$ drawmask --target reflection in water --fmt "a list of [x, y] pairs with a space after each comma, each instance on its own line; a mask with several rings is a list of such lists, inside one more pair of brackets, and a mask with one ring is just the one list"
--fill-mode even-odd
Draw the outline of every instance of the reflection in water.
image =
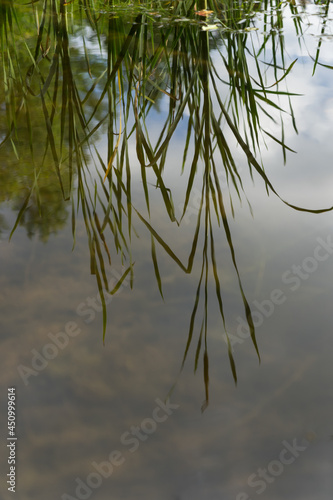
[[[259, 174], [269, 191], [280, 196], [266, 175], [262, 161], [256, 159], [267, 138], [281, 146], [284, 162], [290, 149], [285, 140], [285, 121], [288, 114], [297, 133], [297, 128], [292, 105], [293, 94], [287, 90], [287, 79], [297, 60], [287, 64], [283, 36], [283, 6], [266, 5], [263, 20], [264, 35], [258, 42], [250, 31], [256, 27], [252, 17], [253, 7], [236, 9], [225, 19], [226, 11], [220, 6], [215, 14], [200, 10], [200, 17], [175, 10], [172, 15], [173, 22], [162, 24], [157, 31], [153, 12], [140, 13], [128, 23], [128, 17], [118, 17], [109, 5], [109, 15], [97, 15], [88, 4], [85, 20], [72, 6], [71, 17], [67, 3], [61, 1], [59, 10], [54, 3], [31, 7], [39, 21], [24, 28], [29, 32], [28, 43], [20, 40], [24, 11], [4, 2], [2, 24], [5, 35], [2, 50], [4, 57], [4, 103], [3, 124], [8, 126], [1, 143], [6, 167], [3, 173], [4, 181], [13, 208], [19, 211], [11, 236], [19, 224], [25, 226], [29, 236], [38, 231], [43, 242], [67, 220], [67, 200], [72, 206], [72, 234], [75, 242], [77, 213], [82, 213], [89, 245], [91, 274], [96, 277], [103, 314], [103, 340], [106, 332], [108, 296], [116, 293], [129, 274], [132, 287], [134, 274], [131, 247], [133, 217], [137, 216], [150, 233], [152, 260], [158, 287], [163, 297], [163, 285], [158, 265], [156, 241], [185, 273], [190, 273], [201, 244], [202, 261], [182, 367], [194, 338], [196, 323], [200, 324], [195, 354], [195, 372], [202, 355], [205, 390], [205, 407], [208, 403], [209, 373], [207, 341], [208, 325], [208, 284], [212, 276], [233, 377], [237, 382], [237, 374], [227, 327], [223, 302], [223, 284], [217, 263], [214, 235], [218, 226], [223, 226], [239, 288], [252, 341], [260, 360], [251, 310], [244, 292], [228, 220], [226, 202], [233, 209], [232, 188], [240, 200], [245, 195], [234, 150], [236, 144], [243, 153], [252, 175]], [[172, 249], [170, 243], [150, 222], [152, 185], [159, 192], [168, 218], [179, 226], [186, 217], [195, 181], [201, 192], [191, 248], [186, 265]], [[173, 203], [173, 187], [166, 183], [164, 172], [170, 146], [185, 118], [187, 129], [179, 174], [187, 175], [182, 213], [177, 214]], [[135, 162], [139, 164], [146, 211], [138, 210], [132, 202], [132, 169]], [[127, 265], [117, 284], [112, 289], [108, 275], [114, 250]], [[150, 116], [161, 104], [168, 109], [159, 125], [159, 131], [150, 128]], [[290, 2], [296, 34], [302, 35], [301, 12]], [[95, 145], [104, 132], [107, 138], [107, 161]], [[330, 209], [303, 208], [284, 201], [292, 209], [320, 214]], [[221, 165], [230, 190], [228, 201], [221, 187]], [[224, 69], [218, 71], [210, 53], [214, 50], [220, 56]], [[87, 50], [91, 31], [101, 52]], [[267, 117], [275, 127], [278, 115], [280, 135], [270, 132]], [[321, 38], [314, 59], [313, 72], [319, 63]], [[322, 17], [322, 35], [325, 31], [328, 2]], [[213, 37], [208, 32], [214, 23], [219, 30]], [[21, 146], [29, 143], [28, 154]], [[92, 163], [96, 165], [96, 174], [92, 174]], [[112, 249], [107, 241], [112, 236]], [[79, 34], [70, 39], [77, 29]]]
[[[205, 391], [204, 408], [208, 404], [209, 374], [207, 341], [208, 325], [208, 283], [212, 274], [233, 377], [237, 381], [236, 369], [226, 324], [221, 277], [217, 263], [214, 235], [217, 226], [223, 226], [237, 280], [252, 341], [260, 360], [251, 310], [244, 292], [228, 220], [225, 195], [221, 186], [221, 164], [228, 184], [240, 200], [245, 194], [233, 147], [240, 146], [252, 175], [257, 174], [263, 179], [267, 189], [280, 197], [265, 173], [263, 162], [256, 159], [267, 137], [281, 146], [284, 162], [289, 149], [285, 139], [285, 116], [289, 114], [296, 133], [297, 129], [292, 104], [292, 95], [285, 84], [296, 60], [287, 65], [283, 37], [283, 6], [264, 5], [273, 15], [263, 17], [264, 37], [258, 42], [249, 33], [254, 27], [252, 6], [248, 11], [238, 8], [226, 20], [222, 6], [213, 16], [219, 30], [212, 38], [209, 33], [212, 13], [200, 12], [202, 20], [194, 15], [188, 24], [191, 8], [186, 14], [174, 11], [172, 17], [175, 22], [155, 28], [154, 13], [140, 12], [128, 25], [128, 18], [116, 15], [111, 8], [108, 15], [98, 15], [88, 6], [85, 20], [72, 7], [72, 18], [64, 1], [58, 10], [55, 3], [46, 4], [43, 10], [32, 4], [39, 23], [28, 25], [29, 41], [15, 45], [15, 58], [11, 52], [23, 26], [24, 11], [4, 3], [2, 24], [8, 49], [4, 59], [4, 99], [7, 130], [1, 142], [6, 168], [3, 174], [14, 209], [20, 209], [11, 236], [19, 224], [25, 226], [29, 236], [38, 231], [43, 240], [63, 226], [67, 218], [66, 202], [72, 200], [72, 232], [75, 239], [77, 213], [82, 212], [89, 246], [91, 274], [95, 275], [103, 311], [103, 340], [106, 332], [108, 295], [114, 295], [129, 274], [132, 287], [134, 274], [131, 247], [133, 216], [137, 216], [150, 233], [152, 259], [158, 288], [163, 296], [156, 246], [156, 241], [185, 273], [191, 273], [200, 240], [202, 256], [201, 267], [182, 366], [193, 341], [196, 322], [200, 324], [195, 356], [195, 372], [202, 354]], [[158, 190], [169, 220], [180, 226], [187, 214], [195, 181], [201, 193], [191, 250], [186, 264], [174, 253], [169, 242], [149, 221], [151, 210], [151, 184]], [[180, 172], [187, 176], [182, 213], [178, 215], [174, 208], [172, 189], [165, 182], [164, 170], [172, 141], [182, 125], [185, 116], [187, 129]], [[146, 214], [132, 203], [132, 163], [139, 162]], [[120, 253], [122, 261], [129, 261], [116, 286], [111, 289], [107, 268], [112, 265], [111, 251]], [[159, 132], [150, 128], [149, 118], [162, 99], [167, 111], [159, 124]], [[296, 6], [290, 3], [296, 34], [302, 34], [302, 22]], [[97, 139], [106, 132], [107, 141], [107, 161], [96, 146]], [[88, 50], [88, 26], [100, 47], [100, 53]], [[279, 118], [280, 137], [261, 123], [268, 118], [275, 124]], [[319, 214], [330, 209], [303, 208], [284, 201], [292, 209]], [[223, 74], [217, 70], [211, 55], [213, 49], [218, 53], [224, 66]], [[21, 144], [28, 142], [29, 152], [13, 162], [12, 157], [21, 155]], [[79, 30], [80, 43], [71, 42], [72, 30]], [[314, 72], [319, 61], [321, 38], [314, 59]], [[326, 25], [328, 3], [322, 18], [322, 34]], [[109, 249], [107, 231], [112, 237], [113, 250]], [[230, 193], [228, 202], [233, 214], [233, 201]], [[92, 162], [96, 167], [96, 175], [91, 175]], [[133, 159], [133, 143], [137, 154]]]
[[[283, 185], [269, 162], [277, 150], [285, 163], [298, 149], [290, 131], [301, 127], [294, 109], [303, 98], [288, 90], [290, 79], [300, 64], [289, 33], [287, 43], [284, 30], [291, 26], [301, 46], [308, 16], [315, 10], [320, 35], [312, 53], [311, 72], [329, 71], [330, 62], [322, 54], [324, 35], [329, 35], [329, 3], [318, 5], [226, 3], [196, 14], [186, 1], [163, 7], [159, 13], [143, 5], [124, 15], [125, 6], [103, 2], [103, 12], [94, 11], [92, 2], [34, 2], [25, 7], [2, 1], [0, 21], [3, 82], [0, 87], [1, 201], [6, 203], [0, 222], [3, 233], [11, 232], [11, 245], [0, 244], [7, 265], [1, 276], [4, 380], [9, 386], [17, 376], [20, 384], [20, 480], [26, 498], [45, 498], [53, 490], [57, 498], [78, 497], [74, 488], [85, 483], [93, 471], [105, 472], [109, 462], [125, 459], [109, 477], [90, 487], [91, 497], [108, 498], [254, 499], [258, 493], [270, 500], [289, 498], [331, 498], [331, 403], [327, 388], [331, 376], [331, 221], [310, 194], [306, 204], [292, 203], [297, 194], [291, 170], [285, 171]], [[157, 426], [155, 406], [171, 388], [180, 364], [182, 373], [171, 393], [171, 402], [178, 410]], [[196, 412], [201, 402], [188, 359], [192, 355], [195, 372], [202, 369], [205, 393], [202, 416]], [[261, 203], [265, 191], [248, 183], [247, 173], [289, 203], [282, 204], [276, 195]], [[294, 443], [303, 448], [294, 462], [287, 465], [283, 461]], [[315, 255], [325, 259], [303, 279], [296, 274], [313, 268]], [[240, 323], [244, 327], [242, 343], [233, 344]], [[17, 366], [27, 366], [25, 385], [17, 373]], [[50, 356], [44, 368], [38, 367], [39, 354]], [[253, 199], [256, 225], [250, 219], [252, 207], [246, 198]], [[84, 272], [88, 259], [93, 280], [89, 281]], [[156, 297], [157, 287], [166, 301], [162, 308]], [[241, 211], [237, 200], [244, 200], [250, 209]], [[102, 328], [105, 346], [95, 338]], [[263, 362], [259, 371], [254, 370], [259, 354]], [[319, 240], [327, 245], [314, 255]], [[270, 316], [272, 298], [279, 305]], [[188, 331], [185, 347], [181, 345], [183, 331]], [[135, 298], [130, 294], [135, 275]], [[24, 233], [39, 236], [27, 241]], [[240, 381], [236, 391], [231, 379]]]

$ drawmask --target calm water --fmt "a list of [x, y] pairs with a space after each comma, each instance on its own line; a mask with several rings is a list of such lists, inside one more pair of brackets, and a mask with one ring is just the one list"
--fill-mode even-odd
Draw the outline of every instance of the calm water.
[[[76, 217], [76, 233], [74, 250], [71, 223], [71, 202], [63, 200], [56, 174], [41, 175], [43, 219], [33, 198], [9, 242], [10, 234], [33, 179], [33, 163], [29, 161], [28, 133], [20, 128], [17, 141], [23, 140], [18, 161], [8, 141], [1, 149], [1, 390], [2, 396], [1, 429], [6, 429], [6, 387], [17, 387], [17, 499], [68, 499], [252, 500], [258, 497], [269, 500], [331, 500], [333, 486], [332, 365], [333, 235], [332, 212], [315, 214], [292, 209], [271, 192], [268, 196], [263, 179], [254, 171], [252, 181], [246, 158], [228, 127], [225, 132], [245, 189], [240, 203], [232, 183], [229, 191], [222, 162], [216, 154], [216, 163], [244, 297], [250, 305], [261, 363], [249, 334], [241, 291], [223, 224], [217, 225], [212, 204], [212, 232], [225, 318], [237, 373], [237, 385], [232, 374], [209, 249], [207, 287], [204, 272], [190, 346], [181, 371], [205, 253], [204, 220], [201, 227], [192, 272], [187, 274], [156, 240], [155, 245], [164, 299], [160, 295], [151, 253], [151, 234], [133, 210], [134, 231], [130, 243], [133, 272], [132, 290], [129, 273], [114, 296], [108, 295], [106, 335], [103, 346], [103, 316], [96, 276], [91, 273], [91, 252], [81, 200]], [[320, 39], [323, 18], [320, 7], [308, 4], [296, 17], [285, 7], [283, 28], [284, 44], [285, 69], [298, 59], [281, 84], [281, 90], [300, 95], [290, 96], [298, 134], [288, 113], [283, 113], [284, 137], [288, 148], [285, 166], [281, 145], [263, 133], [259, 139], [261, 160], [270, 181], [281, 197], [294, 205], [315, 209], [333, 206], [332, 185], [333, 74], [332, 67], [332, 11], [327, 9], [325, 35]], [[150, 186], [150, 223], [185, 267], [191, 250], [200, 206], [204, 161], [200, 158], [186, 213], [179, 226], [168, 217], [160, 190]], [[187, 162], [182, 177], [180, 171], [190, 112], [185, 108], [182, 120], [170, 142], [163, 175], [165, 186], [171, 190], [177, 219], [181, 217], [191, 161]], [[128, 142], [132, 205], [148, 218], [134, 133]], [[112, 264], [100, 238], [107, 276], [112, 289], [130, 264], [117, 253], [111, 233], [104, 232]], [[145, 119], [151, 142], [156, 141], [169, 111], [169, 98], [163, 92]], [[87, 148], [87, 207], [101, 191], [97, 153]], [[275, 124], [262, 112], [260, 125], [281, 141], [280, 111], [270, 108]], [[260, 47], [264, 36], [264, 13], [258, 14], [257, 31], [248, 34], [248, 47]], [[105, 69], [106, 59], [91, 31], [88, 49], [96, 55], [95, 66]], [[94, 145], [102, 158], [108, 158], [107, 129], [102, 127]], [[211, 55], [217, 76], [227, 79], [224, 61], [212, 43]], [[78, 67], [83, 53], [78, 35], [70, 39]], [[266, 52], [257, 57], [273, 64], [272, 44], [267, 44]], [[81, 181], [74, 171], [72, 199], [76, 200]], [[2, 478], [8, 473], [7, 453], [1, 455]], [[226, 97], [228, 87], [217, 79], [219, 96]], [[301, 19], [304, 35], [295, 33], [294, 19]], [[189, 141], [189, 158], [194, 157], [195, 141]], [[2, 481], [2, 499], [12, 498]], [[288, 96], [282, 95], [279, 103], [288, 110]], [[321, 56], [313, 74], [319, 39]], [[149, 167], [148, 183], [157, 184]], [[53, 168], [51, 154], [43, 169]], [[41, 157], [37, 142], [35, 157], [37, 165]], [[249, 68], [255, 70], [255, 60], [249, 56]], [[201, 329], [203, 333], [198, 358], [197, 349]], [[46, 130], [36, 118], [35, 129]], [[268, 75], [271, 84], [276, 83], [273, 72]], [[135, 119], [130, 113], [128, 132]], [[219, 106], [212, 92], [213, 109]], [[234, 216], [228, 199], [232, 193]], [[211, 40], [219, 35], [212, 31]]]

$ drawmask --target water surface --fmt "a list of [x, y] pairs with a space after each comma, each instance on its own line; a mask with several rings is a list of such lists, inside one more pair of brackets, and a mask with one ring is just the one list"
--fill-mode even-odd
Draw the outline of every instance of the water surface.
[[[254, 168], [251, 179], [246, 155], [222, 115], [220, 122], [243, 184], [241, 202], [216, 148], [208, 160], [203, 146], [186, 211], [180, 222], [196, 142], [192, 136], [182, 176], [182, 161], [191, 110], [186, 105], [181, 122], [169, 142], [162, 176], [168, 193], [172, 193], [176, 221], [172, 221], [161, 188], [155, 189], [156, 173], [146, 166], [150, 211], [148, 215], [136, 133], [129, 136], [126, 153], [131, 172], [132, 233], [122, 256], [110, 229], [99, 233], [105, 211], [97, 199], [110, 189], [110, 178], [103, 184], [104, 173], [97, 154], [107, 164], [116, 142], [119, 117], [101, 124], [92, 140], [83, 147], [85, 157], [81, 164], [75, 156], [70, 167], [70, 134], [65, 137], [60, 155], [64, 197], [60, 186], [50, 146], [43, 162], [46, 134], [42, 109], [32, 116], [34, 161], [29, 146], [29, 130], [23, 118], [13, 145], [7, 140], [1, 148], [1, 339], [2, 395], [9, 386], [16, 386], [18, 443], [17, 495], [20, 500], [54, 498], [139, 499], [263, 499], [327, 500], [332, 497], [332, 342], [331, 324], [333, 241], [331, 212], [314, 213], [294, 209], [281, 201]], [[270, 96], [285, 112], [263, 102], [267, 113], [258, 110], [260, 126], [272, 135], [259, 133], [255, 155], [276, 192], [290, 204], [314, 211], [332, 206], [331, 140], [332, 108], [331, 7], [308, 4], [293, 10], [283, 4], [283, 25], [274, 36], [278, 48], [282, 35], [284, 51], [273, 53], [271, 36], [257, 61], [266, 60], [267, 79], [273, 85], [297, 59], [279, 85], [280, 97]], [[219, 118], [218, 95], [226, 101], [231, 91], [224, 81], [229, 77], [223, 57], [238, 34], [215, 30], [207, 34], [211, 60], [216, 73], [217, 94], [210, 88], [213, 109]], [[170, 111], [170, 89], [160, 81], [158, 94], [146, 115], [141, 107], [148, 137], [154, 145]], [[210, 191], [210, 220], [206, 214], [207, 197], [200, 204], [205, 175], [212, 168], [211, 157], [215, 158], [232, 246], [221, 217], [215, 217], [214, 190]], [[101, 51], [94, 31], [85, 29], [94, 78], [111, 62], [103, 32]], [[256, 52], [267, 35], [267, 5], [250, 26], [259, 30], [243, 32], [248, 49]], [[107, 317], [103, 344], [103, 309], [100, 298], [103, 263], [111, 291], [127, 270], [131, 270], [113, 295], [105, 293]], [[82, 31], [69, 36], [73, 69], [83, 67]], [[111, 101], [119, 107], [118, 79], [114, 79], [111, 97], [102, 102], [94, 115], [95, 125], [109, 112]], [[245, 107], [239, 109], [239, 130], [252, 150], [251, 129]], [[190, 255], [200, 210], [202, 219], [191, 273], [184, 272]], [[192, 83], [198, 87], [199, 112], [206, 116], [204, 76]], [[37, 174], [41, 208], [34, 190], [13, 233], [14, 226]], [[84, 112], [88, 118], [106, 80], [102, 78]], [[75, 74], [81, 94], [92, 86], [84, 71]], [[125, 125], [128, 134], [135, 122], [134, 96]], [[256, 336], [251, 338], [245, 303], [250, 307]], [[221, 314], [214, 270], [218, 274], [226, 329]], [[128, 206], [124, 192], [121, 199], [126, 206], [122, 223], [126, 235]], [[248, 69], [255, 74], [257, 60], [248, 54]], [[153, 230], [158, 271], [152, 253], [150, 226]], [[58, 148], [60, 121], [52, 125]], [[122, 95], [124, 109], [127, 80], [124, 75]], [[214, 237], [215, 266], [209, 248]], [[302, 33], [295, 28], [295, 19], [301, 19]], [[71, 225], [75, 213], [75, 246]], [[10, 498], [10, 493], [3, 488], [2, 498]], [[3, 125], [9, 106], [3, 106]], [[6, 456], [0, 468], [7, 473]], [[72, 167], [72, 188], [67, 174]], [[221, 38], [218, 51], [213, 40]], [[121, 157], [113, 170], [121, 167]]]

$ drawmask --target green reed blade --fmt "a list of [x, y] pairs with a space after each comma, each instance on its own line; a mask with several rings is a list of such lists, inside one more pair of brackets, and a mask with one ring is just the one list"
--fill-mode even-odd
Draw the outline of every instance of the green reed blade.
[[159, 270], [157, 258], [156, 253], [154, 238], [152, 234], [151, 235], [151, 252], [153, 263], [156, 279], [161, 297], [164, 299], [162, 289], [162, 283]]

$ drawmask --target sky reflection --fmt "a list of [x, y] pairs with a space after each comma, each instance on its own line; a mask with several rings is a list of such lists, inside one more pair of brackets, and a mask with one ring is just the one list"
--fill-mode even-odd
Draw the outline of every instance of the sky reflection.
[[[10, 385], [16, 386], [18, 410], [19, 500], [78, 497], [75, 489], [84, 483], [80, 494], [96, 500], [124, 499], [197, 500], [253, 500], [259, 495], [262, 499], [331, 500], [333, 445], [331, 381], [333, 373], [331, 355], [333, 344], [331, 326], [333, 257], [329, 250], [332, 236], [331, 213], [318, 215], [293, 211], [272, 194], [268, 197], [261, 179], [250, 180], [244, 157], [237, 152], [243, 183], [254, 213], [235, 199], [235, 217], [227, 210], [238, 266], [247, 299], [259, 322], [256, 332], [261, 361], [260, 365], [250, 338], [242, 338], [233, 346], [239, 385], [234, 385], [212, 275], [208, 277], [209, 311], [208, 341], [210, 403], [205, 412], [200, 411], [204, 398], [202, 358], [193, 374], [202, 310], [194, 327], [194, 340], [182, 372], [181, 368], [200, 271], [201, 249], [197, 256], [192, 274], [186, 274], [156, 245], [164, 298], [159, 295], [151, 259], [148, 233], [138, 218], [134, 221], [139, 237], [133, 236], [134, 290], [125, 282], [108, 306], [108, 323], [104, 346], [102, 338], [102, 314], [97, 308], [91, 321], [78, 313], [79, 305], [97, 297], [96, 278], [90, 274], [90, 257], [83, 218], [78, 218], [75, 250], [69, 221], [44, 244], [37, 237], [27, 238], [23, 227], [19, 227], [8, 244], [11, 226], [3, 231], [0, 244], [2, 262], [0, 304], [2, 338], [0, 355], [2, 395]], [[328, 69], [318, 67], [314, 78], [309, 77], [312, 65], [301, 58], [288, 79], [289, 90], [307, 94], [292, 100], [300, 135], [295, 134], [289, 121], [285, 128], [288, 143], [298, 154], [289, 153], [286, 167], [278, 145], [262, 153], [266, 172], [281, 196], [292, 203], [314, 207], [331, 205], [331, 99], [329, 91], [332, 76]], [[234, 336], [245, 312], [224, 231], [213, 225], [228, 332]], [[183, 262], [187, 260], [193, 237], [197, 204], [192, 198], [193, 215], [179, 227], [167, 218], [158, 191], [152, 193], [152, 223]], [[185, 125], [174, 139], [165, 179], [172, 188], [178, 213], [186, 180], [179, 179], [179, 152], [186, 132]], [[64, 331], [67, 324], [76, 324], [76, 333], [40, 371], [33, 368], [33, 357], [51, 343], [50, 336]], [[110, 461], [110, 454], [118, 450], [124, 460], [98, 487], [88, 486], [88, 477], [97, 470], [93, 464]], [[155, 410], [168, 396], [175, 407], [167, 419], [157, 422]], [[313, 270], [292, 290], [293, 266], [312, 266]], [[286, 299], [265, 315], [261, 308], [278, 288]], [[141, 184], [134, 173], [133, 202], [139, 211], [144, 209]], [[296, 40], [286, 34], [286, 42], [291, 59], [299, 54]], [[326, 242], [320, 255], [328, 258], [312, 263], [319, 240]], [[120, 256], [112, 252], [113, 266], [120, 275], [124, 270]], [[35, 372], [23, 380], [17, 368], [22, 365]], [[1, 470], [7, 469], [6, 456], [1, 457]], [[153, 114], [151, 126], [159, 122], [159, 114]], [[6, 427], [4, 406], [1, 415], [2, 428]], [[140, 427], [141, 435], [128, 443]], [[2, 498], [11, 498], [5, 490]], [[327, 61], [326, 48], [322, 60]]]

